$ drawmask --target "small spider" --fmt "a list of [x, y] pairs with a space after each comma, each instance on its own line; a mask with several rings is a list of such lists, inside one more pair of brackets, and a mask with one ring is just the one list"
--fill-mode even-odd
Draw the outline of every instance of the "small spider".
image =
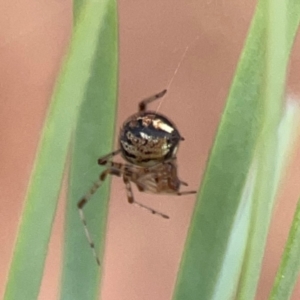
[[[98, 165], [104, 165], [108, 168], [100, 174], [99, 179], [90, 189], [89, 191], [77, 204], [81, 218], [89, 244], [93, 251], [96, 261], [100, 265], [95, 249], [94, 243], [88, 230], [86, 220], [82, 209], [106, 178], [108, 174], [122, 177], [126, 187], [128, 202], [136, 205], [162, 217], [168, 219], [168, 216], [158, 211], [138, 202], [134, 199], [131, 187], [131, 182], [136, 184], [139, 191], [160, 194], [169, 194], [178, 195], [193, 194], [197, 191], [180, 191], [180, 185], [188, 185], [177, 177], [177, 172], [176, 155], [180, 141], [184, 140], [173, 123], [166, 117], [156, 112], [147, 110], [147, 105], [152, 102], [166, 95], [167, 89], [159, 93], [143, 100], [139, 104], [139, 111], [127, 119], [122, 126], [119, 137], [119, 149], [105, 156], [98, 159]], [[126, 162], [125, 164], [113, 162], [111, 158], [120, 153]]]

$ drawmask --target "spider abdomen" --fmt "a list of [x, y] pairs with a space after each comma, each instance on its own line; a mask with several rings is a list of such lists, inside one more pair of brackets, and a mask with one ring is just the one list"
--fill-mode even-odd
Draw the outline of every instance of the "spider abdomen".
[[121, 152], [125, 160], [135, 165], [143, 167], [148, 167], [175, 157], [181, 137], [176, 127], [169, 119], [162, 115], [151, 111], [146, 111], [146, 112], [135, 114], [126, 120], [121, 130], [119, 139]]

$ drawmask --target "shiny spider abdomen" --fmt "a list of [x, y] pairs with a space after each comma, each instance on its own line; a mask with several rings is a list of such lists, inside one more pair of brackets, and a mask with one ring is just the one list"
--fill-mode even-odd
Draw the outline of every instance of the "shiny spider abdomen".
[[121, 150], [121, 154], [126, 161], [132, 164], [142, 167], [150, 167], [176, 157], [176, 153], [178, 149], [179, 143], [182, 138], [174, 124], [166, 117], [155, 112], [149, 111], [145, 111], [133, 115], [126, 120], [121, 130], [119, 138], [119, 145]]

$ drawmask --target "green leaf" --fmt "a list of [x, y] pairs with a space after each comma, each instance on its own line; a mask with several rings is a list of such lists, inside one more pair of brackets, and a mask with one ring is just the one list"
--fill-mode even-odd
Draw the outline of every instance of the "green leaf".
[[85, 99], [81, 108], [72, 147], [70, 180], [65, 233], [65, 243], [61, 295], [61, 299], [96, 299], [99, 287], [99, 277], [103, 267], [103, 255], [109, 195], [109, 178], [91, 199], [83, 209], [85, 214], [89, 230], [95, 243], [95, 247], [99, 254], [102, 264], [99, 269], [85, 235], [84, 228], [80, 219], [77, 207], [77, 203], [89, 190], [94, 182], [98, 180], [101, 169], [96, 162], [98, 158], [112, 151], [113, 144], [117, 91], [117, 76], [118, 46], [116, 1], [112, 0], [108, 2], [101, 31], [98, 31], [97, 54], [94, 58], [90, 79], [87, 86]]
[[[244, 299], [242, 300], [254, 299], [260, 274], [265, 245], [280, 177], [284, 163], [278, 158], [283, 158], [280, 154], [280, 137], [278, 134], [280, 118], [281, 119], [286, 77], [286, 72], [293, 40], [289, 39], [295, 35], [297, 27], [292, 29], [289, 22], [293, 20], [287, 13], [288, 3], [286, 0], [276, 1], [260, 1], [259, 6], [264, 17], [262, 20], [265, 24], [266, 37], [264, 41], [266, 49], [265, 58], [266, 65], [264, 79], [262, 104], [264, 109], [263, 118], [263, 126], [255, 156], [258, 162], [258, 168], [253, 203], [253, 209], [250, 234], [247, 247], [247, 251], [242, 272], [237, 299]], [[299, 22], [300, 10], [291, 16], [297, 17]]]
[[[230, 299], [234, 297], [239, 280], [247, 238], [241, 239], [243, 235], [248, 237], [248, 232], [250, 219], [249, 210], [252, 204], [247, 203], [243, 194], [247, 180], [247, 176], [251, 176], [252, 169], [257, 163], [255, 157], [257, 145], [268, 109], [264, 104], [265, 94], [265, 80], [267, 65], [265, 54], [266, 50], [266, 28], [264, 10], [264, 1], [259, 1], [248, 36], [233, 82], [227, 101], [226, 106], [211, 153], [199, 194], [187, 239], [173, 297], [177, 300], [208, 299]], [[286, 66], [287, 61], [299, 21], [299, 4], [294, 0], [289, 0], [288, 9], [291, 13], [291, 17], [287, 25], [286, 50], [283, 54], [285, 59], [281, 63]], [[243, 219], [242, 229], [239, 229], [239, 218]], [[277, 105], [274, 109], [280, 117], [280, 110]], [[279, 82], [282, 78], [282, 74], [279, 74]], [[243, 208], [243, 203], [247, 206]], [[282, 96], [281, 92], [278, 97]]]
[[56, 207], [72, 130], [76, 121], [78, 110], [84, 97], [98, 43], [99, 32], [103, 23], [103, 19], [107, 1], [100, 1], [92, 0], [85, 3], [72, 39], [70, 50], [57, 84], [44, 127], [26, 198], [25, 204], [8, 279], [4, 299], [8, 300], [23, 299], [37, 299], [44, 266], [51, 229]]
[[[257, 116], [262, 112], [259, 104], [263, 70], [264, 64], [261, 43], [262, 34], [256, 16], [252, 25], [230, 92], [214, 145], [210, 156], [196, 205], [184, 251], [183, 257], [178, 276], [173, 299], [204, 299], [214, 299], [214, 295], [218, 295], [223, 292], [229, 296], [233, 291], [224, 290], [225, 285], [219, 282], [219, 278], [224, 277], [220, 272], [223, 268], [232, 228], [235, 221], [241, 197], [252, 160], [260, 127], [260, 120]], [[227, 289], [236, 288], [238, 277], [228, 279]], [[235, 269], [241, 268], [242, 257], [243, 253], [239, 253], [239, 265]], [[232, 274], [237, 273], [232, 269]], [[220, 290], [216, 290], [218, 286]]]
[[300, 254], [300, 200], [298, 200], [297, 208], [295, 213], [289, 235], [282, 258], [280, 266], [276, 276], [275, 282], [270, 295], [269, 300], [277, 300], [290, 299], [293, 291], [294, 285], [296, 284], [300, 270], [300, 262], [299, 258]]
[[[285, 248], [272, 290], [269, 299], [272, 300], [277, 300], [290, 299], [290, 298], [300, 270], [300, 263], [299, 259], [300, 249], [300, 199], [299, 201], [294, 216], [288, 239]], [[286, 161], [286, 158], [290, 156], [289, 150], [295, 141], [297, 135], [295, 129], [299, 124], [300, 107], [298, 103], [289, 100], [287, 106], [286, 112], [283, 119], [278, 133], [279, 137], [279, 152], [278, 161]]]
[[[215, 285], [213, 294], [210, 298], [215, 300], [222, 299], [232, 299], [236, 292], [237, 284], [241, 270], [250, 226], [252, 206], [252, 200], [257, 172], [257, 161], [254, 161], [251, 166], [246, 181], [238, 208], [234, 220], [228, 241], [227, 248], [225, 252], [223, 262]], [[230, 278], [231, 282], [232, 283], [228, 284], [228, 279]]]

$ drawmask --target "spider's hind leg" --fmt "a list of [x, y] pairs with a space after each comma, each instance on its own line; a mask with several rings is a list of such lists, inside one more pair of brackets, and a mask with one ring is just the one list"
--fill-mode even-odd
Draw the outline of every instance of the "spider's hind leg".
[[181, 192], [177, 192], [177, 194], [178, 196], [190, 194], [195, 194], [198, 192], [196, 191], [185, 191]]
[[133, 193], [131, 187], [130, 181], [128, 177], [123, 176], [123, 179], [125, 184], [128, 201], [130, 204], [134, 204], [140, 207], [145, 209], [153, 214], [159, 215], [160, 216], [166, 219], [169, 219], [169, 216], [143, 204], [136, 201], [134, 199]]

